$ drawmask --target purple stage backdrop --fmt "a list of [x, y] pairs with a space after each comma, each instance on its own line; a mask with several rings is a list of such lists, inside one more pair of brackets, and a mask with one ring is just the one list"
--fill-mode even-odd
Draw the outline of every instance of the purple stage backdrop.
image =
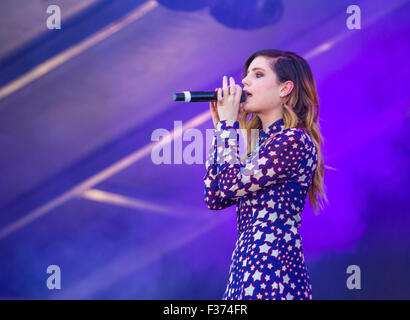
[[[302, 215], [301, 232], [307, 269], [311, 279], [314, 299], [410, 299], [410, 171], [409, 167], [410, 153], [410, 0], [372, 1], [279, 0], [263, 1], [171, 1], [103, 0], [41, 1], [3, 0], [0, 5], [0, 216], [0, 299], [221, 299], [227, 282], [232, 253], [238, 235], [235, 206], [217, 212], [209, 210], [204, 201], [205, 160], [209, 146], [205, 137], [213, 127], [207, 103], [182, 103], [173, 101], [173, 93], [186, 90], [211, 91], [220, 86], [224, 75], [233, 76], [239, 84], [241, 69], [247, 58], [257, 50], [271, 48], [294, 51], [304, 57], [311, 66], [319, 93], [321, 131], [324, 137], [325, 183], [329, 202], [319, 216], [314, 214], [308, 200]], [[360, 288], [348, 286], [353, 275], [360, 279]], [[163, 150], [158, 154], [158, 136], [162, 136]], [[157, 163], [158, 157], [167, 159], [168, 163]]]

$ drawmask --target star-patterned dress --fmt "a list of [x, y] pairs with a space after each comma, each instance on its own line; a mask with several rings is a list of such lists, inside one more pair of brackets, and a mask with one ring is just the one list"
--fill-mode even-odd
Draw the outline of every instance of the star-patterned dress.
[[206, 173], [204, 177], [205, 191], [205, 202], [210, 210], [220, 210], [236, 204], [238, 237], [232, 256], [228, 282], [222, 300], [264, 299], [312, 299], [312, 291], [303, 253], [302, 239], [298, 231], [301, 221], [301, 215], [317, 164], [317, 156], [314, 143], [305, 129], [297, 128], [284, 128], [284, 121], [282, 117], [265, 130], [259, 129], [259, 145], [245, 160], [239, 158], [239, 135], [240, 129], [238, 121], [226, 120], [219, 121], [214, 131], [213, 142], [206, 164]]

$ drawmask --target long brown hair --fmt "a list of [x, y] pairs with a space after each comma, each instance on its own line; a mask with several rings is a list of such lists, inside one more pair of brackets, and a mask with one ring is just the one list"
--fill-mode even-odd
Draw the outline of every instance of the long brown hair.
[[[293, 82], [294, 87], [290, 94], [285, 98], [283, 106], [283, 116], [285, 129], [294, 127], [306, 130], [313, 141], [316, 148], [317, 158], [317, 165], [311, 186], [308, 191], [309, 201], [314, 212], [323, 209], [323, 202], [319, 202], [320, 199], [328, 203], [324, 181], [324, 176], [325, 166], [322, 156], [321, 147], [324, 141], [320, 131], [319, 118], [319, 104], [316, 86], [311, 69], [305, 59], [295, 53], [288, 51], [283, 51], [272, 49], [265, 49], [253, 53], [247, 60], [242, 71], [242, 79], [246, 77], [247, 71], [251, 63], [256, 57], [261, 56], [268, 58], [270, 61], [271, 67], [277, 76], [279, 82], [282, 83], [289, 80]], [[258, 143], [256, 135], [251, 135], [251, 129], [262, 129], [262, 124], [258, 116], [254, 113], [244, 112], [239, 122], [245, 136], [245, 142], [247, 146], [247, 152], [245, 156], [249, 156]]]

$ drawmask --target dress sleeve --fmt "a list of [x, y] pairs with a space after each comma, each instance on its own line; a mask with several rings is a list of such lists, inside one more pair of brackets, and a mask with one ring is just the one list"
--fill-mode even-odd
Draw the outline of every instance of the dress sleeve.
[[240, 198], [259, 191], [273, 184], [282, 183], [293, 179], [297, 182], [298, 171], [301, 165], [305, 150], [305, 145], [301, 139], [301, 133], [299, 129], [295, 128], [289, 128], [284, 130], [270, 141], [256, 153], [251, 154], [243, 164], [240, 160], [239, 153], [239, 121], [234, 121], [225, 120], [219, 122], [215, 131], [217, 140], [217, 145], [215, 155], [217, 156], [216, 163], [218, 177], [217, 182], [214, 188], [219, 191], [219, 201], [223, 200], [227, 201]]
[[213, 137], [212, 146], [209, 151], [209, 155], [205, 165], [206, 167], [206, 173], [204, 177], [205, 192], [204, 196], [205, 202], [208, 208], [212, 210], [221, 210], [237, 203], [237, 199], [230, 199], [226, 198], [225, 194], [219, 190], [219, 183], [218, 170], [217, 165], [215, 161], [217, 158], [216, 154], [217, 150], [217, 137], [218, 133], [216, 129], [215, 129]]

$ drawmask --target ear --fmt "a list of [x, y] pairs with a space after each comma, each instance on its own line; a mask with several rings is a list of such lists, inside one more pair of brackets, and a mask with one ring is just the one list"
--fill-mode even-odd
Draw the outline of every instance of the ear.
[[294, 83], [292, 81], [288, 80], [281, 84], [280, 87], [279, 96], [282, 98], [288, 96], [292, 91], [294, 87]]

